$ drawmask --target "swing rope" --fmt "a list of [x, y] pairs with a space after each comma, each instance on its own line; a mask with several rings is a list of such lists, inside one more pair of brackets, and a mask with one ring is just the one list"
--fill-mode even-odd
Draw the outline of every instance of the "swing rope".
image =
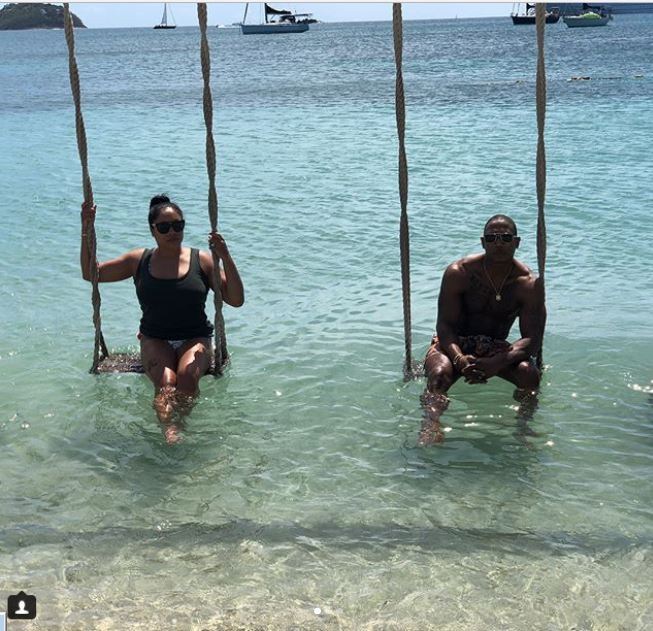
[[[206, 3], [198, 3], [197, 8], [201, 37], [201, 61], [204, 86], [203, 93], [203, 108], [206, 131], [206, 162], [209, 181], [208, 202], [209, 217], [212, 231], [217, 231], [218, 223], [218, 201], [215, 183], [216, 167], [216, 158], [215, 147], [212, 130], [213, 120], [213, 112], [212, 97], [210, 85], [210, 53], [206, 34], [207, 24], [207, 10]], [[215, 338], [214, 357], [214, 376], [221, 374], [223, 364], [228, 358], [223, 315], [219, 259], [212, 249], [214, 272]]]
[[410, 280], [410, 264], [409, 227], [407, 210], [408, 192], [408, 169], [405, 145], [405, 103], [402, 68], [402, 47], [403, 43], [402, 20], [402, 8], [401, 3], [393, 3], [393, 33], [396, 73], [395, 102], [396, 120], [399, 148], [398, 167], [399, 189], [401, 209], [400, 224], [400, 250], [405, 346], [404, 375], [406, 379], [412, 378], [416, 373], [416, 368], [413, 364], [412, 359]]
[[[404, 376], [409, 379], [413, 374], [411, 327], [409, 227], [407, 210], [408, 190], [408, 169], [405, 145], [405, 101], [402, 68], [402, 50], [403, 40], [401, 3], [393, 3], [393, 30], [396, 73], [395, 101], [397, 130], [399, 146], [398, 170], [401, 211], [400, 224], [400, 247], [405, 347]], [[546, 161], [544, 137], [546, 106], [546, 80], [544, 58], [545, 5], [538, 3], [536, 7], [536, 26], [538, 55], [536, 81], [537, 146], [536, 167], [536, 181], [538, 212], [537, 227], [537, 251], [539, 279], [544, 293], [546, 253], [546, 229], [544, 208], [546, 192]], [[210, 83], [210, 53], [206, 35], [207, 12], [205, 3], [198, 3], [197, 7], [201, 36], [201, 60], [204, 85], [203, 108], [206, 131], [206, 161], [209, 180], [208, 207], [212, 232], [218, 230], [218, 202], [215, 181], [216, 166], [215, 145], [212, 132], [213, 110]], [[69, 73], [76, 114], [76, 136], [82, 172], [84, 201], [93, 204], [93, 193], [88, 169], [87, 144], [81, 105], [79, 75], [75, 56], [73, 23], [68, 3], [64, 3], [64, 27], [69, 56]], [[101, 300], [98, 283], [97, 243], [94, 222], [89, 227], [86, 237], [91, 259], [94, 263], [91, 267], [93, 318], [95, 333], [93, 365], [90, 372], [97, 373], [99, 363], [109, 355], [101, 329]], [[223, 364], [228, 358], [223, 318], [219, 260], [213, 251], [214, 272], [215, 340], [214, 375], [221, 374]], [[540, 349], [538, 360], [541, 366], [543, 356]]]
[[[411, 349], [410, 278], [409, 233], [407, 210], [408, 184], [408, 171], [405, 147], [405, 105], [402, 68], [402, 16], [401, 3], [393, 3], [393, 28], [396, 75], [395, 105], [399, 143], [399, 186], [401, 209], [400, 234], [400, 244], [405, 346], [404, 376], [408, 378], [415, 375], [416, 371], [412, 364]], [[546, 7], [544, 3], [537, 3], [536, 8], [537, 57], [536, 88], [537, 145], [536, 164], [536, 186], [538, 211], [537, 224], [537, 252], [539, 281], [544, 297], [546, 252], [546, 228], [544, 211], [546, 192], [546, 160], [544, 136], [546, 105], [546, 78], [544, 58], [544, 38]], [[538, 365], [542, 367], [542, 349], [538, 353]], [[545, 323], [543, 322], [541, 331], [543, 336]]]
[[[95, 329], [95, 338], [93, 362], [90, 372], [144, 372], [138, 358], [127, 354], [118, 354], [100, 370], [99, 365], [110, 356], [101, 329], [101, 299], [99, 289], [99, 269], [97, 259], [97, 242], [94, 220], [86, 232], [87, 246], [92, 263], [91, 271], [93, 318]], [[204, 83], [204, 117], [206, 128], [206, 160], [209, 179], [209, 216], [212, 230], [217, 231], [218, 208], [215, 181], [216, 163], [214, 142], [212, 132], [213, 107], [210, 86], [210, 56], [206, 33], [207, 17], [205, 4], [199, 3], [198, 8], [201, 36], [201, 58]], [[81, 106], [81, 94], [78, 68], [75, 56], [74, 27], [68, 3], [64, 3], [64, 29], [68, 49], [69, 75], [76, 116], [76, 134], [79, 157], [82, 169], [82, 178], [84, 201], [93, 205], [93, 192], [88, 167], [88, 157], [87, 142]], [[213, 251], [215, 293], [214, 291], [216, 344], [213, 360], [213, 372], [215, 376], [221, 374], [223, 365], [228, 357], [222, 312], [222, 300], [219, 267], [219, 261]]]
[[[536, 101], [537, 130], [536, 183], [538, 212], [537, 225], [537, 252], [539, 281], [541, 284], [543, 296], [545, 296], [546, 231], [545, 216], [544, 210], [546, 191], [546, 160], [544, 134], [546, 107], [546, 78], [544, 58], [544, 41], [546, 4], [539, 2], [536, 6], [536, 20], [537, 46]], [[540, 369], [543, 365], [541, 344], [537, 359]], [[545, 322], [543, 322], [541, 332], [543, 339]]]
[[[82, 168], [83, 194], [85, 202], [93, 205], [93, 192], [88, 168], [87, 145], [84, 122], [81, 109], [81, 101], [79, 75], [75, 56], [74, 33], [73, 23], [68, 3], [64, 3], [64, 26], [69, 58], [69, 74], [76, 115], [76, 133], [79, 156]], [[101, 328], [101, 316], [100, 312], [101, 300], [98, 279], [99, 273], [97, 259], [97, 246], [94, 222], [92, 222], [86, 234], [87, 245], [92, 263], [91, 270], [93, 320], [95, 331], [93, 362], [90, 372], [97, 373], [99, 363], [109, 355]]]

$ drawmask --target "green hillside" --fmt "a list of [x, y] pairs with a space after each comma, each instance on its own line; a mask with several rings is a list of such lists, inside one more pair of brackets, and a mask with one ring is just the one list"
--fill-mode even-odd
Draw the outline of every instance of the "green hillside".
[[[0, 9], [0, 30], [17, 30], [45, 28], [43, 29], [63, 28], [64, 24], [64, 20], [63, 7], [44, 3], [11, 3]], [[73, 23], [75, 27], [82, 28], [86, 28], [80, 19], [73, 14]]]

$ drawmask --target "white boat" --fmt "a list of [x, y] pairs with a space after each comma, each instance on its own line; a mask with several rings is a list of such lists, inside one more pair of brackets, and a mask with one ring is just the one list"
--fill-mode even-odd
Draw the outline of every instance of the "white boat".
[[590, 12], [574, 16], [563, 16], [563, 20], [566, 25], [573, 28], [580, 27], [595, 27], [607, 25], [611, 18], [609, 15], [603, 16], [597, 13], [590, 11]]
[[283, 9], [275, 9], [266, 3], [264, 3], [264, 22], [256, 24], [246, 24], [249, 3], [246, 3], [244, 17], [240, 25], [242, 34], [268, 34], [299, 33], [304, 32], [309, 30], [309, 24], [315, 21], [311, 18], [311, 14], [299, 14]]
[[174, 22], [174, 18], [171, 11], [172, 24], [169, 24], [167, 16], [168, 10], [167, 3], [164, 3], [164, 7], [163, 14], [161, 22], [153, 27], [155, 29], [172, 29], [176, 28], [176, 24]]

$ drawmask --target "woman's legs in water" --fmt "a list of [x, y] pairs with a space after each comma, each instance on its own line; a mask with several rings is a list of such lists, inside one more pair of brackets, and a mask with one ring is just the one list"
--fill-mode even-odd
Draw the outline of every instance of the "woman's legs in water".
[[175, 413], [181, 418], [191, 411], [199, 391], [198, 384], [201, 377], [208, 372], [210, 365], [209, 338], [195, 338], [186, 340], [176, 351], [167, 340], [141, 336], [141, 360], [146, 373], [155, 386], [155, 395], [153, 406], [161, 423], [165, 425], [166, 440], [170, 443], [179, 442], [179, 423], [172, 422]]
[[177, 353], [166, 340], [141, 336], [141, 359], [144, 370], [154, 385], [155, 391], [153, 405], [159, 421], [164, 427], [164, 434], [167, 442], [171, 444], [179, 441], [179, 428], [173, 421], [173, 417], [176, 407], [177, 367]]
[[211, 364], [210, 338], [194, 338], [186, 341], [177, 351], [178, 358], [177, 369], [177, 401], [179, 413], [183, 415], [189, 414], [199, 393], [199, 380], [209, 371]]
[[141, 336], [141, 359], [143, 368], [155, 387], [154, 407], [161, 422], [166, 424], [170, 421], [173, 410], [172, 400], [177, 383], [176, 367], [177, 363], [176, 352], [166, 340]]

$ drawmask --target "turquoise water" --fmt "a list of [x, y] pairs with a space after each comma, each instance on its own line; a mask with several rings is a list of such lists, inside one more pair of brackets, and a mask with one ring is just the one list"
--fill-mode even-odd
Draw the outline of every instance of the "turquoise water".
[[[319, 25], [298, 38], [241, 37], [236, 30], [211, 29], [221, 227], [243, 276], [247, 297], [243, 309], [224, 309], [232, 362], [222, 380], [205, 379], [181, 446], [165, 446], [151, 406], [152, 388], [144, 376], [89, 376], [93, 339], [90, 290], [78, 271], [80, 179], [63, 32], [0, 32], [2, 235], [0, 302], [0, 438], [4, 448], [0, 466], [0, 597], [23, 588], [39, 598], [38, 629], [648, 629], [653, 625], [651, 476], [653, 414], [650, 151], [653, 140], [653, 15], [619, 16], [606, 29], [568, 30], [562, 24], [547, 28], [548, 294], [547, 369], [530, 439], [518, 436], [512, 388], [506, 383], [453, 387], [444, 446], [418, 448], [421, 382], [402, 382], [403, 336], [399, 263], [393, 54], [390, 23]], [[449, 262], [477, 249], [482, 224], [495, 211], [513, 215], [523, 236], [519, 256], [535, 268], [535, 32], [502, 19], [406, 23], [404, 30], [415, 353], [424, 354], [432, 331], [441, 272]], [[187, 211], [187, 244], [202, 248], [208, 228], [198, 29], [180, 28], [170, 33], [141, 29], [79, 31], [76, 35], [101, 259], [150, 243], [146, 202], [156, 192], [166, 191]], [[102, 286], [104, 330], [110, 348], [134, 348], [139, 313], [131, 282]]]

